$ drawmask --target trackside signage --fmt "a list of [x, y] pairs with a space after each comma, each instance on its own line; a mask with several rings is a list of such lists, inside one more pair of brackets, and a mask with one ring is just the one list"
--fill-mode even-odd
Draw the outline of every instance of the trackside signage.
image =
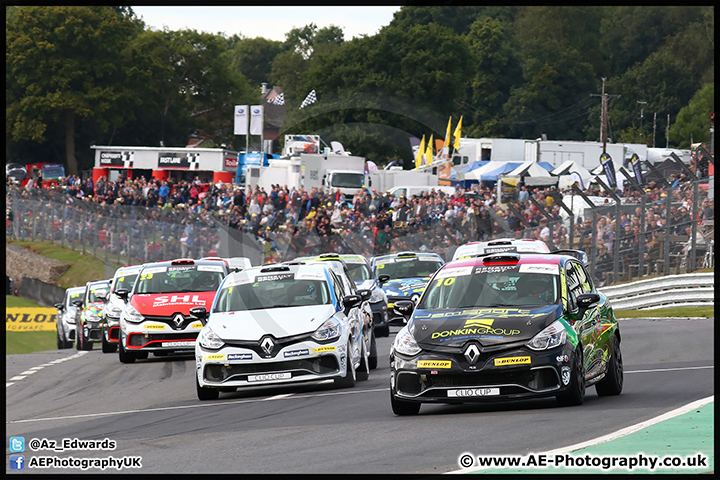
[[6, 308], [6, 331], [56, 331], [56, 320], [57, 310], [52, 308]]

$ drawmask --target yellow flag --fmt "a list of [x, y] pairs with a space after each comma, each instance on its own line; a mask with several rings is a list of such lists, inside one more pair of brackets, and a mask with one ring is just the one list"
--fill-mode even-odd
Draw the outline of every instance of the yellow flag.
[[432, 163], [433, 159], [433, 136], [431, 133], [431, 137], [429, 142], [428, 143], [426, 153], [426, 165], [428, 165]]
[[448, 158], [449, 156], [450, 151], [449, 151], [451, 139], [451, 118], [453, 117], [450, 117], [448, 122], [445, 139], [444, 138], [443, 153], [445, 158]]
[[425, 136], [423, 135], [422, 139], [417, 152], [415, 159], [415, 165], [417, 169], [421, 164], [422, 166], [422, 155], [424, 154], [425, 148]]
[[460, 143], [461, 133], [462, 119], [462, 115], [458, 123], [454, 132], [454, 142], [453, 146], [456, 151], [459, 149]]

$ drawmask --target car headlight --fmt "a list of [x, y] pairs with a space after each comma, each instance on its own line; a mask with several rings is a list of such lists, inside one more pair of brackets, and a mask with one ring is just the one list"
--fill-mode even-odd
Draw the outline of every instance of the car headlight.
[[132, 305], [128, 304], [126, 308], [122, 311], [121, 318], [128, 322], [133, 323], [140, 323], [144, 321], [144, 316], [137, 311]]
[[99, 322], [101, 319], [102, 318], [98, 315], [97, 314], [88, 312], [88, 313], [85, 314], [85, 320], [89, 322]]
[[314, 333], [311, 338], [317, 341], [326, 341], [334, 339], [340, 336], [341, 332], [341, 327], [340, 323], [336, 318], [332, 317], [323, 323]]
[[401, 354], [409, 356], [414, 356], [420, 353], [421, 349], [410, 332], [407, 327], [403, 327], [396, 336], [393, 346], [394, 350]]
[[372, 293], [369, 302], [372, 303], [383, 302], [387, 302], [387, 297], [385, 293], [382, 289], [376, 288], [371, 291], [373, 292]]
[[198, 342], [202, 348], [215, 350], [220, 348], [224, 345], [224, 341], [216, 334], [209, 328], [204, 328], [200, 333], [198, 337]]
[[555, 321], [535, 336], [525, 344], [531, 349], [536, 350], [546, 350], [557, 346], [562, 345], [566, 342], [567, 335], [564, 325], [559, 321]]
[[120, 305], [114, 303], [110, 303], [112, 304], [109, 304], [105, 307], [104, 312], [105, 316], [119, 318], [120, 315], [123, 309]]

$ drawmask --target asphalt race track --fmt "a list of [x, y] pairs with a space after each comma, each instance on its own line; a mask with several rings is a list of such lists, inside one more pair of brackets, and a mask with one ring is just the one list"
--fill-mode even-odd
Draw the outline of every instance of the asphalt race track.
[[[378, 338], [379, 364], [366, 382], [358, 382], [354, 388], [338, 390], [329, 382], [262, 388], [232, 393], [221, 393], [218, 401], [202, 402], [196, 399], [193, 357], [153, 357], [128, 365], [120, 364], [117, 354], [103, 354], [97, 344], [92, 351], [80, 356], [75, 349], [6, 356], [6, 443], [11, 436], [24, 437], [27, 445], [33, 439], [115, 440], [117, 447], [110, 451], [24, 451], [26, 464], [34, 456], [90, 458], [141, 456], [141, 469], [122, 469], [123, 473], [439, 473], [459, 470], [458, 457], [466, 451], [477, 455], [503, 455], [545, 451], [589, 440], [649, 419], [714, 393], [714, 320], [670, 320], [629, 319], [620, 321], [625, 373], [624, 393], [617, 397], [598, 397], [593, 386], [587, 392], [584, 406], [559, 408], [553, 398], [488, 405], [424, 405], [417, 417], [395, 417], [390, 408], [388, 353], [396, 328], [389, 338]], [[37, 473], [81, 473], [80, 468], [32, 470]], [[76, 355], [67, 361], [51, 362]]]

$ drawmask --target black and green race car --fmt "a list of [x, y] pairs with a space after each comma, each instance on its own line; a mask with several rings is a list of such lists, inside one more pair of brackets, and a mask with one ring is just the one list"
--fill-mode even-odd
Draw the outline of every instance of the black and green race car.
[[560, 254], [491, 253], [445, 264], [431, 279], [419, 302], [397, 301], [394, 306], [396, 313], [410, 317], [406, 326], [398, 332], [390, 352], [392, 410], [398, 415], [417, 415], [422, 403], [448, 403], [483, 402], [553, 396], [563, 405], [583, 404], [586, 388], [594, 384], [598, 395], [619, 395], [623, 386], [623, 370], [620, 329], [607, 297], [596, 290], [584, 265], [574, 257]]

